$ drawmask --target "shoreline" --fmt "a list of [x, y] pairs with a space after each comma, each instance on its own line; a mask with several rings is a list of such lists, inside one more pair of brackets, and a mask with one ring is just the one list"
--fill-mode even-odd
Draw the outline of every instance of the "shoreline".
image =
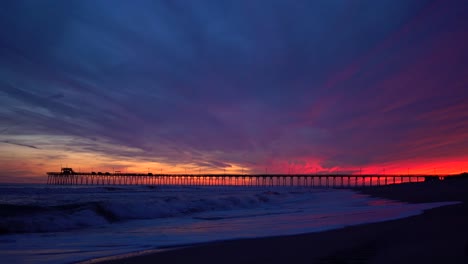
[[185, 263], [189, 262], [218, 263], [282, 263], [286, 262], [299, 263], [411, 263], [415, 262], [432, 263], [468, 263], [468, 203], [468, 194], [463, 192], [468, 189], [468, 180], [452, 180], [436, 183], [426, 182], [351, 189], [359, 193], [375, 197], [411, 203], [458, 201], [462, 203], [426, 210], [421, 214], [395, 220], [350, 226], [342, 228], [319, 232], [275, 237], [255, 238], [221, 241], [169, 248], [138, 252], [89, 260], [81, 263]]

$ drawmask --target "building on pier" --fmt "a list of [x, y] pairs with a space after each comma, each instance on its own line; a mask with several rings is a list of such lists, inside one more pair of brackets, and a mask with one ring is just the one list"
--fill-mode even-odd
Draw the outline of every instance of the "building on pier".
[[75, 173], [72, 168], [61, 168], [61, 173], [67, 175], [71, 175], [75, 174]]

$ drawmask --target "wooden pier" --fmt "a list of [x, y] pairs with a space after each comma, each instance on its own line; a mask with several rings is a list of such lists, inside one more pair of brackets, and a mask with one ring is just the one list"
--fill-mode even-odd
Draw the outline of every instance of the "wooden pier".
[[395, 184], [410, 182], [433, 181], [443, 180], [447, 175], [369, 175], [327, 174], [179, 174], [123, 173], [117, 172], [113, 173], [105, 172], [76, 172], [69, 168], [64, 168], [59, 172], [47, 172], [47, 184], [58, 185], [145, 185], [160, 186], [167, 185], [190, 186], [245, 186], [260, 187], [289, 186], [337, 188], [346, 188]]

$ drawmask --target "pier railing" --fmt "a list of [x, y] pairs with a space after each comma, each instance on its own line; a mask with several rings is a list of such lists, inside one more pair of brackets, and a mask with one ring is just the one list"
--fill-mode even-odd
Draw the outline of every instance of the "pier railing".
[[157, 186], [168, 185], [191, 186], [254, 186], [258, 187], [279, 186], [327, 187], [332, 188], [345, 188], [371, 186], [376, 186], [411, 182], [434, 181], [442, 180], [449, 175], [424, 175], [420, 174], [406, 175], [370, 175], [320, 174], [179, 174], [125, 173], [91, 173], [67, 171], [65, 172], [47, 172], [47, 184], [60, 185], [152, 185]]

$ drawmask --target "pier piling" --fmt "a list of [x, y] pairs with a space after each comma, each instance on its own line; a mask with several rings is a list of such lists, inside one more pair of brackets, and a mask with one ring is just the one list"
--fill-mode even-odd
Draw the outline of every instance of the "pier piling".
[[[192, 186], [233, 186], [256, 187], [294, 186], [315, 188], [319, 187], [334, 188], [347, 188], [363, 186], [386, 185], [407, 182], [415, 182], [426, 181], [435, 178], [444, 177], [448, 175], [409, 175], [405, 177], [402, 175], [368, 175], [336, 174], [200, 174], [163, 174], [141, 173], [77, 172], [70, 168], [64, 168], [59, 172], [48, 172], [46, 183], [50, 185], [147, 185], [158, 186], [169, 185]], [[396, 181], [398, 176], [399, 182]]]

